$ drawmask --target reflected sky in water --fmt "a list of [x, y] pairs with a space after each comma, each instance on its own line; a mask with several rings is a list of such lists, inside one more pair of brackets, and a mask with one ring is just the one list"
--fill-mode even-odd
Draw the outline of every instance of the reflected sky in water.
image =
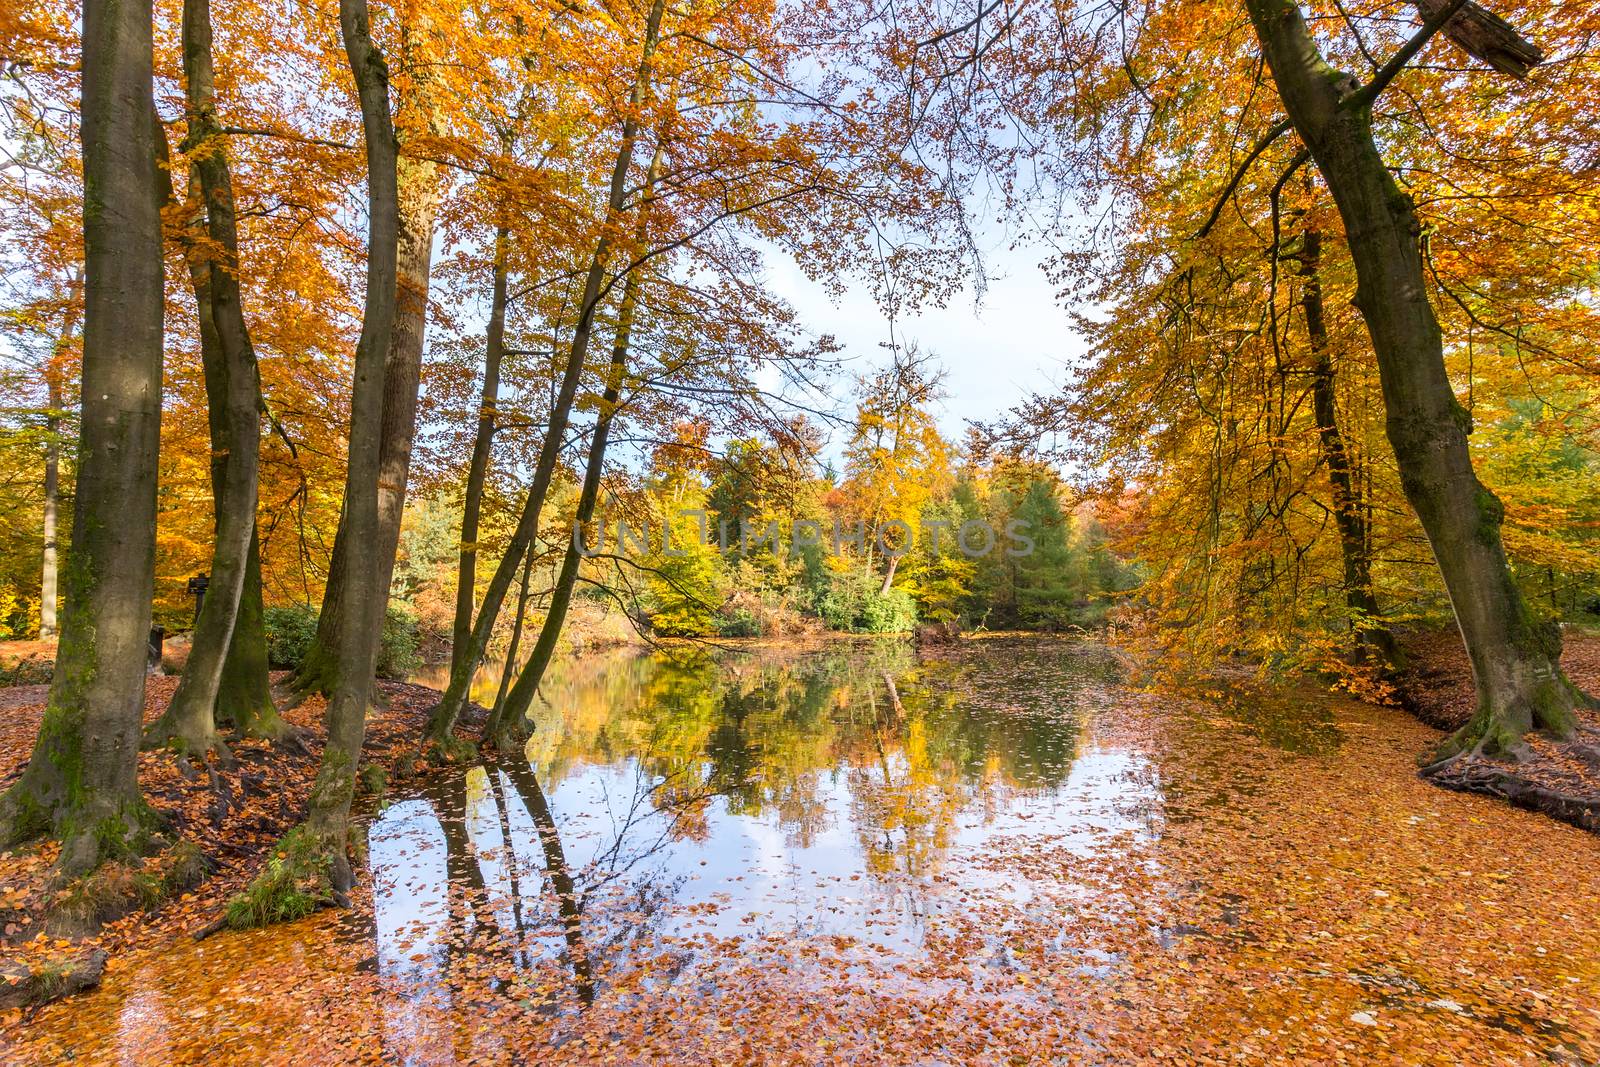
[[259, 931], [173, 941], [110, 967], [100, 990], [45, 1009], [13, 1038], [28, 1050], [3, 1062], [391, 1062], [411, 1064], [594, 1062], [1049, 1062], [1056, 1058], [1127, 1062], [1218, 1053], [1259, 1062], [1386, 1062], [1424, 1048], [1442, 1062], [1594, 1062], [1600, 926], [1592, 904], [1595, 839], [1541, 817], [1434, 788], [1415, 776], [1412, 757], [1437, 735], [1400, 713], [1298, 690], [1258, 692], [1241, 683], [1196, 696], [1129, 686], [1107, 651], [1081, 642], [994, 637], [916, 652], [901, 643], [838, 642], [807, 652], [730, 654], [678, 663], [631, 655], [583, 658], [551, 678], [524, 757], [403, 783], [367, 824], [370, 870], [349, 910]]
[[369, 834], [380, 973], [413, 982], [418, 997], [444, 996], [442, 974], [465, 956], [487, 959], [479, 992], [504, 989], [517, 973], [546, 967], [566, 980], [549, 1001], [585, 1001], [606, 972], [642, 952], [661, 957], [658, 981], [700, 980], [732, 946], [783, 943], [788, 954], [858, 955], [863, 961], [914, 956], [939, 920], [999, 899], [1026, 910], [1035, 891], [1009, 867], [984, 863], [1001, 847], [1014, 852], [1034, 842], [1085, 854], [1117, 835], [1151, 836], [1161, 825], [1161, 798], [1155, 771], [1138, 753], [1099, 747], [1089, 731], [1094, 700], [1115, 677], [1111, 664], [1090, 649], [1053, 662], [1047, 699], [1009, 691], [1003, 701], [957, 664], [919, 663], [904, 644], [867, 643], [802, 654], [726, 654], [683, 662], [628, 654], [574, 664], [550, 683], [525, 760], [480, 765], [395, 801], [373, 822]]

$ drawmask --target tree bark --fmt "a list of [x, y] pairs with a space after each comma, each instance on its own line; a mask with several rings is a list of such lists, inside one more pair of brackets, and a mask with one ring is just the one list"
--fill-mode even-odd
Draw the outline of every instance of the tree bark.
[[223, 747], [216, 730], [216, 703], [247, 573], [250, 547], [255, 537], [259, 443], [260, 386], [257, 364], [244, 315], [239, 281], [237, 227], [229, 169], [215, 110], [209, 0], [185, 0], [182, 23], [182, 46], [188, 109], [188, 131], [185, 144], [203, 199], [206, 230], [213, 253], [192, 261], [199, 315], [211, 318], [209, 335], [202, 320], [202, 353], [212, 431], [215, 528], [210, 584], [197, 622], [184, 674], [165, 712], [146, 732], [146, 744], [169, 744], [185, 754], [198, 755]]
[[1372, 131], [1370, 88], [1364, 90], [1326, 62], [1312, 39], [1297, 5], [1289, 0], [1245, 0], [1286, 111], [1331, 190], [1343, 220], [1358, 279], [1356, 302], [1372, 337], [1385, 402], [1387, 432], [1397, 458], [1403, 487], [1431, 542], [1473, 667], [1479, 706], [1471, 722], [1439, 749], [1440, 761], [1469, 750], [1495, 756], [1523, 751], [1522, 735], [1539, 726], [1562, 736], [1572, 730], [1579, 693], [1559, 670], [1560, 637], [1557, 625], [1533, 617], [1511, 576], [1500, 534], [1504, 506], [1476, 477], [1467, 445], [1469, 418], [1457, 401], [1446, 371], [1441, 331], [1429, 302], [1418, 240], [1421, 227], [1412, 202], [1397, 186], [1378, 151]]
[[495, 700], [490, 713], [491, 721], [503, 716], [503, 709], [516, 668], [530, 594], [530, 581], [534, 554], [525, 552], [518, 598], [514, 611], [513, 626]]
[[301, 732], [282, 719], [272, 697], [267, 654], [259, 538], [253, 522], [243, 586], [240, 595], [233, 633], [223, 667], [216, 700], [216, 719], [219, 726], [230, 727], [235, 736], [280, 742], [297, 740]]
[[891, 589], [900, 557], [898, 554], [892, 554], [888, 558], [885, 572], [879, 590], [879, 596], [886, 596]]
[[1377, 657], [1380, 667], [1390, 671], [1402, 665], [1400, 651], [1379, 610], [1371, 575], [1370, 535], [1365, 508], [1357, 485], [1354, 469], [1337, 417], [1335, 372], [1326, 324], [1320, 273], [1323, 234], [1314, 228], [1304, 231], [1299, 259], [1303, 283], [1301, 303], [1313, 358], [1312, 381], [1313, 414], [1317, 426], [1319, 443], [1331, 486], [1336, 527], [1340, 536], [1344, 588], [1352, 625], [1361, 647]]
[[[371, 38], [366, 0], [340, 0], [340, 23], [347, 56], [359, 96], [367, 161], [369, 213], [369, 243], [363, 325], [355, 354], [343, 525], [351, 545], [376, 546], [379, 530], [379, 480], [386, 360], [395, 325], [399, 217], [396, 141], [390, 108], [387, 63]], [[353, 798], [379, 644], [378, 625], [384, 596], [379, 584], [382, 573], [376, 552], [349, 552], [344, 590], [345, 625], [340, 627], [335, 686], [326, 711], [327, 738], [305, 821], [276, 850], [296, 865], [296, 881], [318, 881], [326, 897], [333, 900], [354, 882], [347, 851], [349, 809]], [[262, 890], [273, 883], [270, 870], [257, 878]]]
[[452, 638], [452, 671], [465, 653], [470, 640], [475, 593], [477, 548], [482, 497], [496, 424], [500, 366], [504, 351], [504, 334], [508, 295], [508, 275], [506, 261], [507, 231], [503, 226], [497, 231], [491, 310], [486, 339], [484, 375], [476, 431], [464, 497], [458, 565], [457, 591]]
[[163, 313], [162, 182], [154, 136], [152, 6], [149, 0], [84, 0], [81, 131], [84, 175], [85, 300], [82, 405], [74, 515], [56, 668], [37, 742], [20, 779], [0, 799], [0, 847], [50, 833], [63, 842], [59, 865], [65, 875], [81, 874], [108, 858], [145, 851], [156, 820], [138, 793], [137, 764], [154, 572], [156, 491], [161, 406]]
[[530, 489], [513, 536], [491, 580], [470, 637], [465, 655], [455, 660], [446, 693], [430, 718], [428, 740], [447, 753], [456, 748], [452, 732], [466, 701], [472, 674], [480, 663], [494, 625], [524, 552], [530, 549], [544, 501], [557, 463], [571, 408], [582, 374], [612, 245], [608, 230], [624, 209], [626, 181], [637, 141], [639, 110], [647, 95], [650, 69], [664, 10], [664, 0], [655, 0], [647, 18], [640, 65], [621, 130], [621, 141], [610, 182], [606, 219], [587, 271], [578, 317], [565, 368]]
[[367, 606], [377, 612], [377, 624], [381, 633], [397, 551], [414, 442], [421, 363], [424, 349], [434, 220], [438, 199], [437, 168], [432, 162], [402, 159], [397, 162], [399, 218], [398, 253], [398, 287], [392, 333], [384, 369], [378, 490], [379, 510], [374, 540], [364, 543], [352, 538], [343, 514], [336, 536], [316, 636], [295, 678], [293, 687], [300, 696], [313, 692], [331, 694], [337, 686], [342, 633], [349, 622], [352, 574], [349, 559], [352, 550], [376, 555], [380, 600]]

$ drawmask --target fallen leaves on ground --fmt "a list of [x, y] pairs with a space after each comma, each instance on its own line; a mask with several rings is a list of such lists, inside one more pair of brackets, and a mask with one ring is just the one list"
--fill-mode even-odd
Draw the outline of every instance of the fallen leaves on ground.
[[[686, 928], [670, 936], [621, 939], [640, 920], [635, 901], [597, 897], [582, 918], [593, 942], [594, 1004], [585, 1006], [566, 961], [521, 958], [501, 902], [452, 889], [451, 908], [491, 917], [438, 945], [413, 945], [403, 965], [382, 966], [375, 955], [371, 896], [358, 894], [355, 909], [272, 930], [142, 947], [113, 960], [101, 990], [43, 1009], [26, 1028], [0, 1038], [11, 1062], [134, 1062], [697, 1063], [1384, 1062], [1429, 1064], [1600, 1061], [1600, 843], [1594, 836], [1489, 799], [1437, 790], [1416, 776], [1412, 759], [1436, 735], [1398, 711], [1300, 693], [1268, 706], [1131, 691], [1109, 680], [1088, 689], [1050, 641], [938, 652], [951, 668], [939, 676], [975, 709], [1036, 708], [1070, 687], [1095, 751], [1137, 754], [1160, 800], [1135, 821], [1086, 826], [1070, 841], [1024, 828], [950, 849], [924, 884], [960, 906], [929, 912], [921, 940], [901, 949], [847, 936], [806, 936], [759, 924], [729, 935], [715, 901], [697, 903]], [[630, 949], [604, 951], [608, 930]]]

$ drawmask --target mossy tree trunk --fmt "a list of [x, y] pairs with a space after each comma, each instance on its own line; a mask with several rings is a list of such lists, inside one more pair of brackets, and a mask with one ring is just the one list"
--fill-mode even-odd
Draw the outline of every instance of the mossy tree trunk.
[[215, 714], [218, 726], [230, 728], [235, 736], [268, 740], [276, 742], [294, 740], [300, 732], [282, 719], [274, 703], [270, 685], [258, 532], [253, 526], [247, 554], [244, 585], [240, 594], [233, 633], [223, 667], [216, 699]]
[[[355, 881], [348, 857], [349, 820], [379, 645], [382, 569], [374, 551], [352, 551], [347, 555], [344, 600], [346, 624], [340, 627], [335, 686], [326, 711], [327, 738], [304, 823], [289, 833], [247, 891], [229, 907], [242, 924], [292, 917], [342, 893]], [[386, 359], [394, 328], [399, 228], [397, 146], [390, 107], [388, 69], [383, 55], [372, 41], [366, 0], [340, 0], [340, 26], [360, 103], [367, 164], [369, 210], [367, 279], [362, 329], [355, 354], [344, 505], [341, 525], [353, 546], [375, 546], [379, 532], [379, 479]]]
[[628, 171], [631, 167], [638, 137], [640, 109], [647, 96], [651, 65], [664, 12], [664, 0], [655, 0], [647, 17], [640, 64], [631, 92], [621, 131], [621, 139], [610, 182], [605, 227], [597, 241], [587, 273], [563, 377], [551, 410], [551, 419], [516, 529], [485, 593], [463, 655], [453, 656], [451, 678], [440, 704], [431, 715], [427, 740], [439, 750], [450, 754], [458, 748], [452, 731], [466, 702], [472, 676], [481, 661], [503, 604], [525, 552], [530, 550], [544, 502], [558, 461], [569, 416], [583, 372], [595, 316], [603, 295], [607, 264], [612, 251], [611, 226], [622, 214], [626, 200]]
[[1523, 734], [1540, 727], [1562, 736], [1572, 729], [1579, 694], [1559, 669], [1560, 639], [1556, 624], [1535, 619], [1513, 580], [1501, 540], [1502, 504], [1476, 477], [1467, 445], [1469, 418], [1457, 400], [1446, 371], [1441, 330], [1429, 301], [1419, 243], [1420, 223], [1412, 202], [1397, 186], [1374, 143], [1371, 103], [1383, 80], [1364, 87], [1325, 62], [1297, 6], [1289, 0], [1245, 0], [1286, 112], [1326, 181], [1341, 214], [1358, 278], [1356, 303], [1368, 327], [1378, 363], [1389, 437], [1399, 466], [1403, 489], [1431, 541], [1473, 668], [1479, 704], [1473, 720], [1439, 750], [1440, 760], [1470, 750], [1492, 755], [1521, 752]]
[[186, 754], [199, 755], [223, 747], [216, 729], [216, 706], [254, 540], [259, 462], [260, 386], [257, 364], [243, 309], [239, 282], [237, 226], [229, 169], [214, 100], [210, 0], [185, 0], [182, 19], [182, 47], [188, 110], [188, 131], [184, 146], [199, 185], [209, 246], [216, 252], [201, 259], [190, 256], [201, 329], [202, 355], [213, 449], [212, 475], [215, 515], [211, 577], [181, 681], [164, 714], [146, 732], [147, 744], [169, 744]]
[[56, 667], [39, 735], [21, 778], [0, 798], [0, 846], [52, 833], [61, 839], [60, 868], [67, 875], [83, 874], [105, 859], [146, 850], [155, 818], [138, 791], [137, 767], [154, 571], [157, 467], [161, 408], [163, 319], [162, 176], [159, 170], [152, 86], [152, 6], [149, 0], [86, 0], [82, 10], [83, 60], [81, 128], [84, 172], [85, 304], [78, 467]]
[[372, 554], [378, 562], [379, 601], [361, 598], [375, 614], [381, 632], [399, 540], [415, 434], [422, 357], [424, 349], [434, 223], [439, 191], [437, 169], [431, 162], [402, 158], [397, 161], [399, 215], [396, 306], [383, 374], [377, 529], [371, 542], [355, 540], [343, 513], [336, 535], [316, 636], [292, 686], [301, 695], [313, 692], [331, 695], [337, 687], [343, 631], [351, 622], [352, 580], [360, 580], [360, 567], [351, 568], [350, 553]]

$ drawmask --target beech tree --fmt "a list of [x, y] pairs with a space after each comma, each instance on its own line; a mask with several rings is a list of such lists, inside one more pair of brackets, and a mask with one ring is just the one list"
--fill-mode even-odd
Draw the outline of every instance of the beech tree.
[[153, 91], [153, 15], [150, 0], [86, 0], [82, 21], [83, 59], [81, 120], [84, 180], [85, 296], [81, 417], [73, 524], [64, 579], [60, 642], [48, 702], [35, 747], [22, 776], [0, 799], [0, 841], [8, 845], [48, 833], [62, 840], [60, 867], [65, 874], [82, 874], [108, 858], [136, 854], [151, 847], [154, 818], [138, 791], [137, 769], [154, 567], [156, 476], [162, 389], [163, 285], [161, 208], [165, 178], [159, 171]]
[[1467, 445], [1469, 422], [1446, 373], [1442, 333], [1432, 307], [1419, 242], [1421, 225], [1411, 200], [1395, 182], [1373, 137], [1371, 108], [1392, 77], [1461, 9], [1462, 3], [1439, 4], [1419, 32], [1364, 84], [1329, 65], [1316, 45], [1297, 5], [1286, 0], [1246, 0], [1246, 5], [1290, 121], [1317, 164], [1342, 215], [1358, 281], [1356, 302], [1370, 333], [1382, 383], [1389, 439], [1394, 449], [1405, 493], [1427, 532], [1473, 666], [1479, 708], [1470, 723], [1440, 746], [1440, 761], [1468, 751], [1497, 755], [1519, 751], [1524, 733], [1539, 727], [1565, 737], [1574, 727], [1573, 707], [1583, 697], [1559, 669], [1560, 635], [1557, 623], [1534, 617], [1511, 575], [1500, 535], [1504, 505], [1477, 477]]
[[[284, 839], [276, 856], [230, 907], [229, 919], [237, 926], [288, 918], [284, 894], [293, 892], [295, 900], [321, 900], [344, 893], [355, 881], [348, 854], [348, 826], [377, 660], [382, 607], [387, 593], [378, 584], [386, 570], [376, 552], [352, 551], [348, 556], [345, 607], [349, 614], [340, 629], [335, 684], [326, 715], [327, 739], [304, 822]], [[395, 319], [399, 228], [397, 145], [392, 118], [387, 62], [373, 40], [366, 0], [340, 0], [340, 27], [359, 102], [367, 161], [369, 239], [363, 320], [354, 363], [343, 520], [352, 545], [376, 546], [379, 536], [379, 485], [386, 363]], [[311, 895], [299, 890], [305, 882], [314, 887]]]
[[[189, 130], [184, 145], [198, 183], [205, 223], [205, 250], [190, 252], [190, 266], [196, 299], [213, 448], [212, 479], [216, 521], [209, 587], [194, 633], [182, 680], [164, 714], [146, 732], [148, 742], [172, 744], [189, 755], [200, 755], [222, 746], [216, 731], [218, 701], [228, 660], [233, 657], [237, 670], [248, 651], [232, 641], [253, 555], [257, 558], [255, 596], [259, 599], [259, 551], [256, 531], [260, 387], [255, 354], [245, 319], [238, 276], [238, 236], [231, 178], [215, 112], [210, 0], [185, 0], [182, 29]], [[231, 710], [246, 731], [277, 719], [269, 698], [266, 709], [247, 699]], [[253, 643], [264, 640], [260, 634], [250, 634]]]

